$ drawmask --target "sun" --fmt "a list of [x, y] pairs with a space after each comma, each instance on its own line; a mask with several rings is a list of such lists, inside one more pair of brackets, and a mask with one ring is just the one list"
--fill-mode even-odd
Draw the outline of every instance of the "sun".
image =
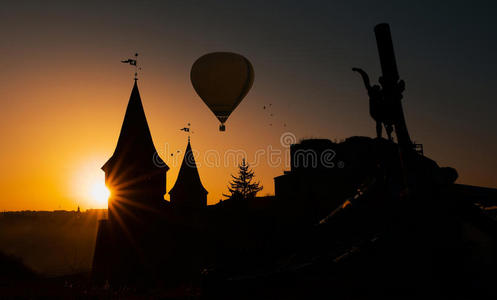
[[108, 202], [108, 198], [110, 197], [110, 191], [104, 183], [104, 182], [99, 181], [92, 183], [92, 184], [90, 188], [90, 195], [94, 203], [101, 207], [106, 206], [107, 206]]
[[68, 186], [68, 194], [74, 199], [75, 207], [80, 206], [84, 208], [103, 209], [108, 208], [108, 200], [111, 195], [111, 190], [105, 185], [105, 175], [100, 168], [100, 167], [105, 159], [100, 159], [89, 157], [78, 163], [78, 167], [74, 169], [74, 174]]

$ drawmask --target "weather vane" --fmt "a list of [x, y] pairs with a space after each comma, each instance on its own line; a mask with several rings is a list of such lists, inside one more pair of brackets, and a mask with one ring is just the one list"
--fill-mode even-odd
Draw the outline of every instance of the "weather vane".
[[188, 141], [190, 141], [190, 133], [192, 134], [195, 132], [191, 131], [191, 124], [189, 123], [187, 123], [187, 127], [181, 128], [180, 131], [184, 131], [184, 132], [188, 133]]
[[135, 59], [129, 59], [120, 61], [123, 63], [129, 64], [135, 67], [134, 79], [135, 81], [139, 79], [137, 78], [138, 74], [138, 70], [141, 70], [141, 67], [138, 67], [137, 62], [138, 53], [135, 53], [134, 58]]

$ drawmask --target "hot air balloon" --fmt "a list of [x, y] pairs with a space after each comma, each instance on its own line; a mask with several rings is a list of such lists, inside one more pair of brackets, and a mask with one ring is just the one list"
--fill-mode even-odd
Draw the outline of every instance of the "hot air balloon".
[[204, 102], [215, 115], [221, 123], [219, 129], [221, 131], [225, 131], [225, 123], [230, 115], [247, 94], [253, 84], [254, 76], [254, 70], [249, 60], [239, 54], [226, 52], [214, 52], [202, 56], [195, 61], [192, 67], [190, 76], [193, 87], [197, 93]]

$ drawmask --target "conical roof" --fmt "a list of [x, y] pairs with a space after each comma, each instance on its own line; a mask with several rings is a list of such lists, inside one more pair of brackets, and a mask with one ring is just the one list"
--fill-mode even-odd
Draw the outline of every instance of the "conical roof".
[[169, 169], [158, 155], [153, 142], [143, 107], [136, 80], [135, 80], [126, 111], [116, 148], [111, 158], [106, 162], [102, 168], [105, 172], [110, 171], [114, 166], [119, 158], [121, 160], [134, 159], [144, 159], [162, 166], [166, 168], [166, 172]]
[[199, 191], [208, 194], [207, 190], [203, 186], [199, 174], [191, 147], [190, 140], [189, 140], [186, 148], [184, 157], [178, 175], [177, 179], [173, 187], [168, 194], [173, 194], [177, 191]]

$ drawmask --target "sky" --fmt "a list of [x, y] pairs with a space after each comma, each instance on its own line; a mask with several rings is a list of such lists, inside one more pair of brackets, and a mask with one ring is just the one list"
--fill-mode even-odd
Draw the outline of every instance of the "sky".
[[[44, 1], [3, 1], [0, 8], [1, 56], [0, 89], [0, 210], [37, 210], [102, 208], [107, 204], [92, 196], [105, 177], [100, 168], [113, 153], [133, 83], [133, 69], [119, 62], [138, 52], [141, 68], [138, 84], [154, 142], [159, 153], [169, 166], [167, 191], [174, 185], [188, 136], [179, 129], [191, 123], [191, 138], [203, 184], [209, 192], [208, 201], [211, 205], [223, 197], [231, 174], [236, 172], [236, 162], [222, 162], [215, 168], [206, 161], [207, 153], [217, 153], [221, 159], [228, 153], [244, 153], [264, 187], [260, 195], [274, 194], [273, 178], [287, 169], [285, 154], [288, 148], [281, 143], [281, 137], [342, 139], [352, 136], [375, 136], [375, 125], [368, 112], [368, 99], [359, 76], [351, 71], [351, 67], [362, 67], [375, 80], [381, 75], [373, 28], [377, 23], [390, 23], [401, 78], [407, 82], [403, 102], [408, 127], [413, 140], [424, 145], [425, 154], [442, 166], [451, 166], [459, 171], [459, 183], [497, 187], [497, 127], [495, 89], [497, 85], [497, 38], [496, 3], [491, 1], [348, 1]], [[255, 70], [255, 80], [252, 89], [228, 120], [226, 132], [218, 132], [218, 121], [192, 89], [189, 77], [191, 65], [201, 55], [216, 51], [228, 51], [242, 54], [250, 60]], [[281, 151], [280, 161], [268, 161], [268, 150]], [[271, 103], [271, 111], [262, 109]]]

